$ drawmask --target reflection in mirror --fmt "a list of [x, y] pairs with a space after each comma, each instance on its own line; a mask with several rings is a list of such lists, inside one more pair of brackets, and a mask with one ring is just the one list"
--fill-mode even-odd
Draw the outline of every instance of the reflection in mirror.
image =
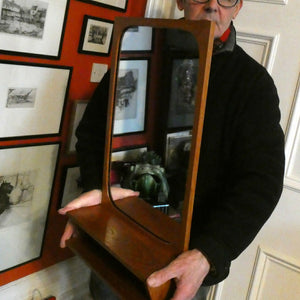
[[[119, 60], [114, 111], [114, 121], [112, 145], [110, 177], [111, 184], [140, 191], [140, 198], [153, 207], [168, 215], [173, 219], [180, 222], [182, 205], [184, 200], [186, 180], [192, 136], [193, 119], [196, 99], [198, 64], [198, 45], [191, 33], [176, 29], [160, 29], [140, 26], [128, 28], [123, 36]], [[116, 202], [117, 207], [124, 209]]]

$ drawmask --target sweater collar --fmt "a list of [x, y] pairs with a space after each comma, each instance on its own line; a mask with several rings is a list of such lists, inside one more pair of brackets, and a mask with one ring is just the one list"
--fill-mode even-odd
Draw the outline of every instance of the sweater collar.
[[216, 55], [225, 52], [232, 52], [234, 49], [236, 42], [236, 31], [234, 27], [232, 21], [229, 27], [220, 38], [215, 39], [214, 43], [213, 54], [214, 55]]

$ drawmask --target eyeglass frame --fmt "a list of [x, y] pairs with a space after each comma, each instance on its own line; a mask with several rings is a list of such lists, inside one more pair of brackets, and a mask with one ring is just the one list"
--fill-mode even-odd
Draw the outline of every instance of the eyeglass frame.
[[[204, 4], [209, 2], [211, 0], [187, 0], [191, 3], [200, 4]], [[226, 8], [232, 8], [237, 5], [237, 4], [239, 1], [240, 0], [236, 0], [236, 1], [233, 5], [229, 6], [226, 6], [220, 3], [221, 0], [217, 0], [218, 3], [221, 7]]]

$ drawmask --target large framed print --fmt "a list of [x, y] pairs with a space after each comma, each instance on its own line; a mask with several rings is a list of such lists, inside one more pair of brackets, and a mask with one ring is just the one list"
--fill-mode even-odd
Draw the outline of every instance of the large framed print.
[[113, 25], [113, 21], [85, 15], [84, 17], [81, 35], [78, 51], [79, 53], [83, 53], [95, 55], [100, 55], [105, 56], [109, 55], [112, 39]]
[[0, 251], [1, 255], [0, 264], [0, 272], [30, 261], [39, 258], [42, 250], [45, 228], [49, 206], [59, 150], [59, 144], [53, 143], [54, 144], [32, 145], [4, 148], [0, 148]]
[[76, 148], [77, 138], [75, 134], [78, 126], [82, 118], [88, 103], [88, 100], [75, 100], [73, 104], [73, 108], [72, 112], [70, 128], [69, 137], [68, 148], [68, 152], [71, 153], [76, 151]]
[[136, 146], [138, 147], [133, 147], [127, 148], [117, 149], [112, 152], [111, 159], [110, 185], [120, 185], [120, 182], [123, 175], [124, 170], [123, 167], [124, 167], [124, 163], [131, 163], [138, 162], [142, 154], [143, 153], [147, 151], [147, 146]]
[[128, 0], [78, 0], [80, 1], [104, 7], [108, 8], [125, 12], [127, 8], [127, 6]]
[[61, 129], [61, 121], [65, 105], [72, 67], [54, 66], [35, 64], [20, 63], [8, 61], [0, 61], [0, 138], [23, 137], [38, 135], [51, 135], [58, 134]]
[[63, 38], [66, 19], [69, 4], [69, 0], [0, 0], [0, 41], [0, 52], [8, 54], [42, 57], [53, 59], [59, 59], [60, 57]]
[[70, 202], [79, 196], [83, 191], [82, 184], [81, 186], [80, 172], [80, 168], [77, 166], [69, 166], [65, 168], [64, 173], [64, 184], [63, 189], [61, 195], [60, 207], [58, 208], [61, 208], [65, 206]]
[[137, 26], [135, 27], [129, 27], [125, 32], [122, 38], [121, 51], [143, 51], [147, 52], [152, 50], [152, 39], [153, 41], [152, 32], [152, 28], [148, 26]]
[[195, 102], [195, 98], [197, 86], [198, 59], [189, 58], [185, 59], [177, 58], [179, 59], [173, 59], [172, 64], [171, 78], [170, 89], [170, 100], [168, 122], [168, 128], [191, 127], [193, 124], [194, 118]]
[[167, 171], [171, 171], [178, 170], [183, 164], [183, 159], [186, 158], [186, 154], [189, 153], [190, 147], [191, 147], [192, 133], [190, 130], [185, 130], [183, 131], [175, 132], [167, 134], [166, 138], [165, 161], [165, 166], [167, 170]]
[[147, 89], [148, 67], [148, 60], [142, 59], [135, 59], [133, 60], [121, 60], [119, 64], [116, 92], [114, 123], [114, 127], [113, 131], [114, 135], [117, 135], [144, 131], [145, 124]]
[[119, 149], [115, 150], [112, 152], [111, 161], [114, 162], [118, 161], [129, 162], [137, 162], [140, 157], [142, 154], [142, 153], [147, 151], [147, 146], [143, 146], [139, 147], [132, 147], [124, 149]]

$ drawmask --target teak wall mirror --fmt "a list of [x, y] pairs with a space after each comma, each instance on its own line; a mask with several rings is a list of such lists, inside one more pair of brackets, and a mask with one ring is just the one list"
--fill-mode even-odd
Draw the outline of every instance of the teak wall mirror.
[[[81, 234], [68, 240], [67, 245], [73, 252], [77, 254], [123, 299], [168, 299], [171, 288], [171, 282], [154, 289], [147, 286], [146, 280], [151, 273], [165, 266], [181, 253], [188, 249], [202, 133], [213, 40], [214, 24], [208, 21], [167, 20], [157, 19], [128, 18], [116, 18], [114, 28], [106, 142], [102, 186], [103, 197], [101, 205], [75, 210], [68, 213], [73, 223], [77, 225]], [[140, 165], [136, 162], [124, 163], [122, 169], [127, 168], [120, 180], [112, 183], [113, 163], [113, 148], [134, 147], [145, 144], [155, 158], [160, 157], [159, 166], [148, 162]], [[135, 187], [150, 183], [151, 189], [146, 189], [151, 199], [144, 197], [145, 191], [141, 192], [139, 197], [131, 197], [112, 202], [109, 188], [113, 184], [124, 184], [129, 177], [129, 184], [133, 182]], [[155, 207], [168, 207], [163, 213]], [[127, 175], [131, 172], [134, 176]]]

